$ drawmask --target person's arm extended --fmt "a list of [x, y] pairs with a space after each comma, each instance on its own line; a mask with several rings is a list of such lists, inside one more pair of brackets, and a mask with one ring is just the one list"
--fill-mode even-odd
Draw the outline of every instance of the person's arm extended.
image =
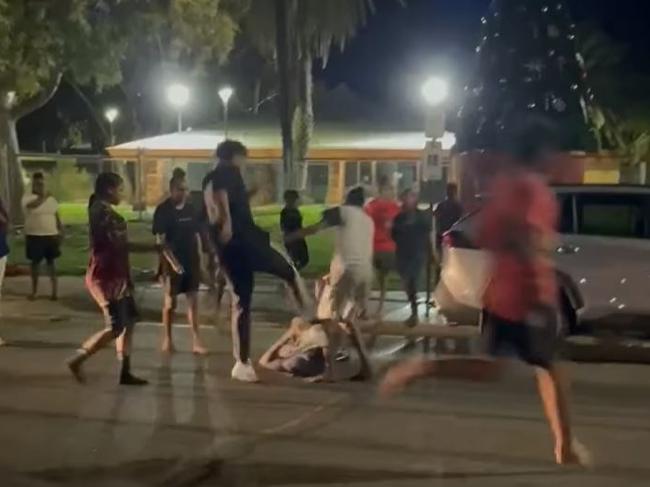
[[322, 220], [316, 224], [303, 228], [285, 236], [285, 242], [290, 243], [307, 237], [315, 234], [322, 230], [330, 227], [343, 225], [340, 207], [335, 207], [324, 211]]
[[267, 369], [278, 371], [280, 368], [282, 360], [277, 357], [278, 352], [281, 348], [283, 346], [292, 339], [295, 333], [294, 328], [290, 327], [277, 341], [272, 344], [270, 348], [266, 351], [258, 361], [259, 365]]
[[43, 194], [45, 195], [40, 195], [36, 197], [37, 198], [30, 202], [25, 204], [25, 208], [31, 210], [39, 207], [43, 204], [45, 203], [49, 196], [48, 194]]

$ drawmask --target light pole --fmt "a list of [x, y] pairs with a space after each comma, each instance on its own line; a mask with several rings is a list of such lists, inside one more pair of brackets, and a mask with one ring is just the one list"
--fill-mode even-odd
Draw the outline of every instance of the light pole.
[[177, 131], [182, 133], [183, 127], [183, 118], [182, 120], [183, 110], [189, 101], [190, 97], [190, 91], [188, 87], [180, 83], [174, 83], [167, 88], [167, 95], [168, 101], [177, 111]]
[[[435, 179], [442, 179], [442, 173], [440, 152], [441, 144], [437, 141], [445, 134], [445, 117], [444, 102], [448, 99], [449, 89], [447, 81], [439, 77], [431, 77], [426, 80], [422, 86], [421, 93], [427, 106], [425, 134], [427, 139], [425, 151], [425, 167], [427, 171], [428, 183], [429, 209], [432, 221], [434, 217], [434, 177], [433, 170], [436, 170]], [[428, 319], [432, 305], [432, 275], [434, 243], [431, 242], [426, 271], [426, 291], [427, 297], [425, 314]], [[428, 341], [425, 345], [428, 349]], [[432, 237], [436, 237], [435, 233]]]
[[234, 92], [233, 88], [229, 86], [225, 86], [218, 90], [218, 94], [223, 104], [224, 118], [224, 138], [228, 138], [228, 117], [229, 113], [228, 108], [229, 101], [232, 96]]
[[109, 107], [105, 110], [104, 115], [109, 124], [109, 128], [110, 144], [115, 146], [115, 140], [114, 129], [113, 125], [115, 121], [119, 115], [119, 110], [114, 107]]

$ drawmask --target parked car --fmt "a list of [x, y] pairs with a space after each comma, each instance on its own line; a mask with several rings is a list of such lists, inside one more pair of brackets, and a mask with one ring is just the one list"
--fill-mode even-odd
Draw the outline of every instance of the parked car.
[[[650, 336], [650, 188], [638, 186], [579, 185], [553, 187], [560, 205], [559, 240], [555, 253], [564, 332], [571, 333], [596, 332], [628, 332]], [[435, 291], [436, 301], [449, 321], [461, 324], [477, 324], [479, 319], [480, 299], [487, 283], [490, 261], [489, 253], [476, 245], [477, 220], [480, 216], [480, 209], [456, 223], [444, 237], [441, 279]]]

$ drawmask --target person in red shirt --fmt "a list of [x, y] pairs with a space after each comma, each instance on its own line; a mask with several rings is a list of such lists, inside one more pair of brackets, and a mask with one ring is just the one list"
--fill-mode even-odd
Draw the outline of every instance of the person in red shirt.
[[90, 259], [85, 279], [86, 286], [89, 292], [100, 308], [104, 317], [105, 323], [104, 329], [96, 333], [86, 340], [76, 354], [67, 361], [67, 365], [77, 382], [86, 382], [81, 368], [85, 361], [114, 340], [120, 368], [119, 384], [123, 385], [136, 386], [146, 385], [147, 381], [131, 374], [130, 360], [133, 329], [138, 318], [138, 314], [133, 293], [133, 284], [130, 273], [129, 251], [152, 252], [156, 249], [153, 245], [131, 243], [128, 239], [126, 220], [112, 207], [120, 203], [123, 182], [121, 177], [114, 173], [102, 173], [96, 178], [95, 191], [89, 202]]
[[486, 355], [492, 358], [455, 358], [443, 360], [418, 359], [400, 364], [389, 371], [380, 387], [384, 394], [392, 394], [417, 378], [428, 376], [484, 381], [497, 379], [502, 369], [504, 354], [514, 352], [519, 359], [535, 368], [539, 392], [555, 441], [555, 459], [558, 464], [588, 462], [587, 453], [572, 437], [568, 404], [568, 389], [555, 357], [559, 326], [557, 302], [558, 290], [552, 252], [555, 247], [558, 212], [556, 199], [540, 173], [549, 155], [549, 146], [544, 133], [548, 128], [544, 125], [531, 122], [515, 141], [513, 153], [516, 164], [495, 178], [488, 193], [489, 199], [481, 214], [479, 225], [480, 244], [492, 253], [493, 259], [492, 275], [484, 295], [482, 327]]
[[380, 290], [380, 297], [377, 315], [381, 317], [386, 295], [386, 279], [389, 272], [395, 270], [395, 257], [396, 245], [392, 238], [391, 234], [393, 221], [400, 211], [400, 207], [395, 198], [395, 190], [388, 176], [382, 176], [379, 181], [379, 195], [365, 206], [365, 211], [372, 218], [374, 225], [373, 252], [373, 265], [377, 274]]

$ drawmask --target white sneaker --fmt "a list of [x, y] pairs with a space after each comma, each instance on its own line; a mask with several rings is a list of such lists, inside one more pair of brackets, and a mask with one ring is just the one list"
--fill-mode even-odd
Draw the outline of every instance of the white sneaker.
[[236, 362], [231, 372], [231, 378], [238, 381], [251, 383], [260, 382], [253, 367], [250, 360], [245, 363], [238, 361]]

